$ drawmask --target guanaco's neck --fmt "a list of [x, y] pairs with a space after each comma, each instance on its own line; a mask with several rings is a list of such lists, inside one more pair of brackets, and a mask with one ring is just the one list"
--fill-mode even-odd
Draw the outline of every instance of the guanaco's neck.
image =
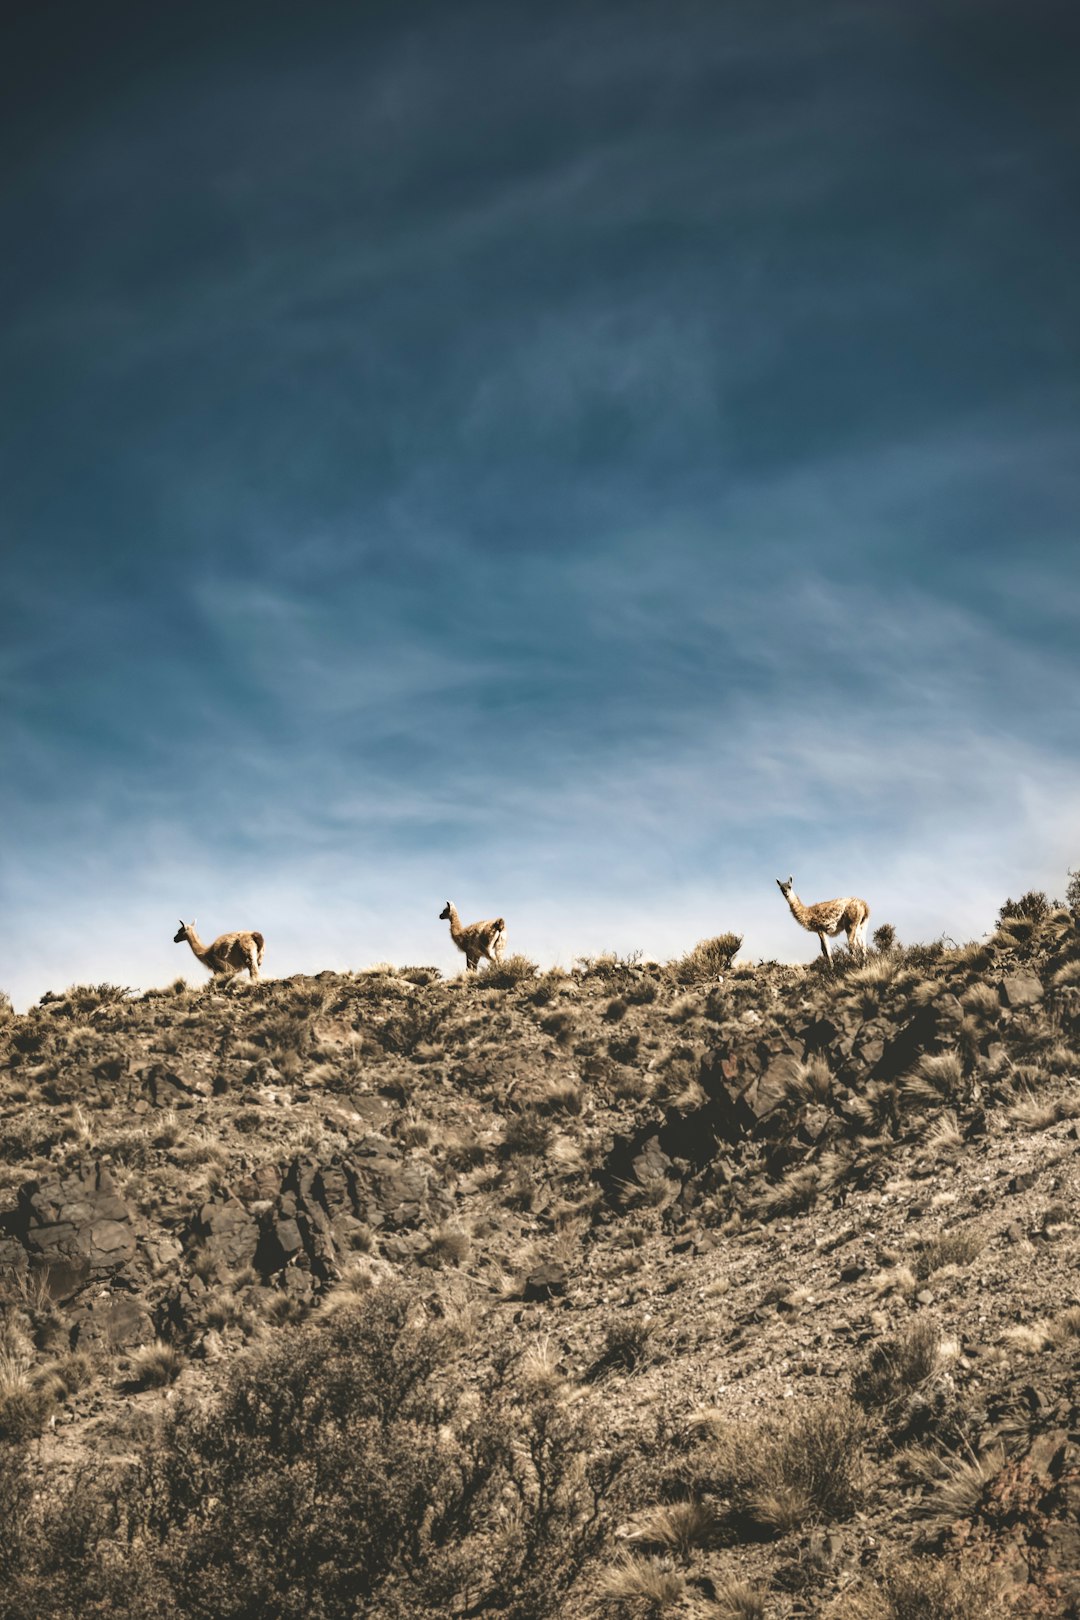
[[787, 896], [789, 907], [796, 920], [805, 928], [809, 926], [808, 919], [808, 909], [792, 890]]
[[185, 932], [188, 942], [197, 958], [201, 959], [205, 956], [207, 948], [199, 938], [195, 930], [194, 925], [186, 925]]
[[449, 921], [449, 926], [452, 938], [459, 939], [463, 931], [461, 927], [459, 915], [455, 907], [452, 903], [448, 903]]

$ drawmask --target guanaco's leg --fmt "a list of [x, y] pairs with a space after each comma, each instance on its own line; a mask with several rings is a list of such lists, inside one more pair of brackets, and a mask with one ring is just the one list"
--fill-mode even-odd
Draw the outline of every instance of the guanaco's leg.
[[831, 965], [831, 955], [827, 940], [826, 934], [822, 931], [819, 936], [822, 952], [827, 962]]

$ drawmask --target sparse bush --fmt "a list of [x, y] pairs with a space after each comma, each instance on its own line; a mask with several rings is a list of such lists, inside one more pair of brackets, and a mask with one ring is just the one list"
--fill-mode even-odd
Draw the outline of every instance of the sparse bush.
[[1069, 869], [1066, 893], [1066, 903], [1070, 910], [1075, 913], [1080, 912], [1080, 869]]
[[73, 985], [64, 993], [64, 999], [76, 1015], [84, 1015], [100, 1008], [117, 1005], [128, 999], [134, 993], [130, 987], [103, 982], [96, 985]]
[[437, 982], [441, 979], [441, 972], [439, 968], [434, 966], [416, 966], [400, 968], [398, 976], [420, 987], [424, 987]]
[[592, 1380], [612, 1370], [633, 1371], [646, 1363], [655, 1329], [654, 1321], [632, 1316], [617, 1316], [608, 1323], [605, 1333], [604, 1348], [585, 1376]]
[[551, 1142], [551, 1125], [534, 1110], [529, 1109], [511, 1118], [505, 1128], [502, 1141], [502, 1151], [507, 1157], [522, 1154], [537, 1155], [545, 1153]]
[[743, 943], [743, 936], [730, 932], [703, 940], [684, 956], [672, 962], [669, 967], [680, 984], [694, 984], [712, 981], [729, 970]]
[[530, 1388], [528, 1401], [489, 1386], [480, 1401], [463, 1402], [462, 1331], [455, 1323], [427, 1321], [411, 1289], [384, 1286], [312, 1327], [299, 1329], [233, 1373], [222, 1397], [211, 1410], [184, 1409], [168, 1421], [160, 1444], [132, 1481], [126, 1504], [171, 1589], [182, 1594], [184, 1615], [230, 1620], [262, 1613], [344, 1620], [360, 1612], [435, 1618], [453, 1611], [466, 1593], [474, 1606], [518, 1620], [551, 1615], [608, 1535], [599, 1511], [622, 1461], [614, 1450], [604, 1450], [584, 1410]]
[[10, 996], [5, 992], [0, 989], [0, 1023], [6, 1022], [14, 1017], [14, 1008]]
[[884, 954], [895, 950], [897, 946], [897, 934], [894, 926], [888, 923], [882, 923], [874, 930], [872, 938], [874, 947], [878, 952]]
[[1023, 918], [1037, 926], [1046, 920], [1051, 910], [1051, 903], [1044, 891], [1028, 891], [1018, 900], [1007, 899], [1000, 909], [998, 919], [999, 926], [1014, 919]]

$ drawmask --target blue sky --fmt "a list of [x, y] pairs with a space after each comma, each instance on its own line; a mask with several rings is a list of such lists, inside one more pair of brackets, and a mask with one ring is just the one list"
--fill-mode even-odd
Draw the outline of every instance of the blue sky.
[[774, 887], [790, 871], [805, 900], [856, 891], [907, 938], [981, 934], [1008, 893], [1063, 884], [1080, 857], [1078, 662], [1080, 123], [1073, 80], [1080, 25], [1066, 5], [765, 0], [421, 5], [38, 6], [24, 18], [5, 67], [9, 127], [2, 177], [0, 508], [7, 588], [0, 606], [1, 983], [20, 1004], [79, 979], [148, 985], [200, 970], [170, 942], [181, 912], [205, 932], [260, 927], [274, 975], [391, 960], [459, 964], [437, 915], [449, 895], [467, 915], [506, 915], [511, 945], [547, 963], [606, 948], [669, 955], [733, 926], [754, 956], [812, 957]]

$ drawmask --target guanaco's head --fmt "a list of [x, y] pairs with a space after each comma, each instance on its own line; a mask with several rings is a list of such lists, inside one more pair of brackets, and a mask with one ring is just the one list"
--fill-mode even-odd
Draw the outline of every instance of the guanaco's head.
[[789, 897], [793, 887], [793, 877], [791, 876], [785, 881], [778, 879], [776, 881], [785, 899]]
[[186, 924], [181, 917], [179, 929], [174, 938], [173, 943], [179, 943], [187, 939], [189, 928], [193, 930], [195, 926], [195, 918], [190, 924]]
[[451, 913], [451, 903], [448, 900], [443, 910], [439, 915], [439, 920], [449, 920]]

